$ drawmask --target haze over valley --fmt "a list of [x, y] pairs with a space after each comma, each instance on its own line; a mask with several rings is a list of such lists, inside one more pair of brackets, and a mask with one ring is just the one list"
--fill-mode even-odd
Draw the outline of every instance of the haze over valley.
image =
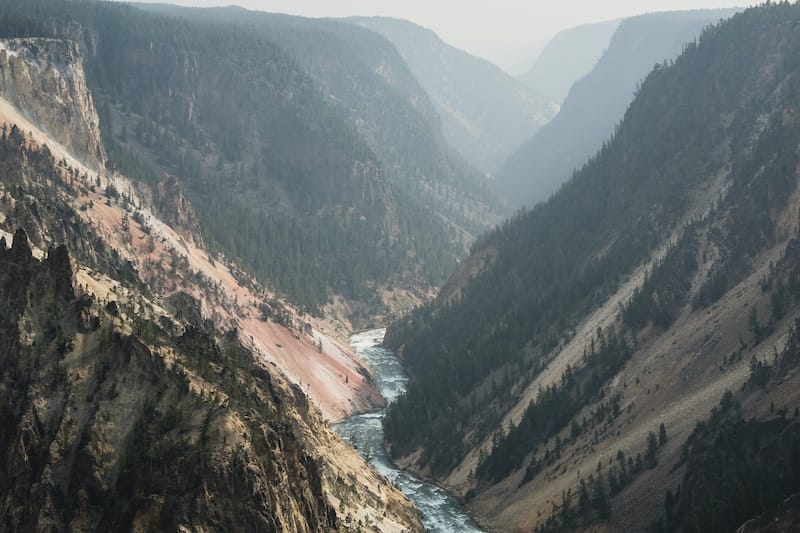
[[661, 0], [598, 3], [570, 0], [552, 6], [503, 0], [494, 5], [350, 0], [246, 3], [233, 7], [195, 0], [175, 4], [84, 0], [0, 0], [0, 344], [0, 531], [543, 532], [581, 531], [742, 532], [794, 531], [800, 527], [800, 8], [791, 1], [746, 7]]

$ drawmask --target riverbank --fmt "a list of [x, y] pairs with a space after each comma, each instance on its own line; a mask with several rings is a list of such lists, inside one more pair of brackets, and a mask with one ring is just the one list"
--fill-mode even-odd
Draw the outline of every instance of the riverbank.
[[[420, 510], [425, 528], [431, 532], [448, 533], [455, 532], [478, 533], [482, 531], [465, 513], [457, 501], [441, 488], [395, 466], [384, 450], [382, 420], [385, 412], [381, 410], [353, 416], [331, 425], [341, 438], [355, 447], [370, 463], [374, 468], [402, 491]], [[407, 378], [398, 358], [395, 354], [380, 347], [385, 330], [377, 329], [354, 334], [349, 342], [363, 363], [370, 367], [378, 390], [389, 404], [406, 390]]]

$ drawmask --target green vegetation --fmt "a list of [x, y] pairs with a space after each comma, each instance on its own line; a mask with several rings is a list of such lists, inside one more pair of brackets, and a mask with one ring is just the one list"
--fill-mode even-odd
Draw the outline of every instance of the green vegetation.
[[[612, 517], [611, 499], [619, 493], [647, 469], [653, 469], [658, 463], [658, 449], [665, 443], [658, 443], [654, 432], [650, 431], [648, 437], [645, 455], [647, 463], [642, 459], [642, 453], [637, 453], [635, 459], [631, 456], [626, 456], [622, 450], [617, 450], [616, 461], [610, 461], [605, 468], [599, 462], [595, 472], [589, 474], [587, 478], [581, 478], [579, 484], [577, 502], [574, 501], [570, 490], [562, 494], [560, 505], [554, 504], [550, 515], [535, 528], [536, 533], [552, 533], [573, 529], [579, 526], [588, 526], [600, 520], [606, 520]], [[666, 437], [666, 431], [662, 423], [660, 429]]]
[[[1, 37], [35, 36], [72, 38], [82, 42], [89, 83], [101, 118], [101, 127], [112, 166], [153, 185], [164, 171], [179, 177], [192, 202], [207, 241], [247, 267], [255, 275], [313, 312], [334, 293], [369, 301], [374, 283], [441, 284], [466, 247], [462, 232], [475, 233], [486, 227], [485, 180], [447, 149], [426, 98], [390, 44], [374, 34], [347, 24], [249, 13], [242, 10], [180, 10], [162, 7], [163, 15], [116, 3], [42, 0], [21, 3], [0, 0]], [[386, 63], [404, 83], [393, 86], [376, 72], [376, 65]]]
[[[619, 22], [576, 28], [576, 32], [598, 32], [605, 37], [605, 43], [592, 51], [601, 57], [585, 69], [589, 73], [559, 90], [564, 98], [558, 115], [511, 155], [497, 174], [496, 184], [499, 192], [514, 206], [532, 206], [548, 198], [612, 136], [641, 81], [653, 67], [678, 56], [687, 43], [694, 42], [706, 26], [733, 15], [734, 9], [719, 10], [699, 10], [645, 14], [625, 19]], [[583, 54], [572, 50], [568, 61], [563, 57], [555, 57], [545, 49], [541, 55], [546, 70], [556, 64], [561, 72], [580, 62]], [[603, 28], [615, 28], [609, 43], [608, 30]], [[568, 32], [560, 38], [570, 38]], [[573, 44], [561, 43], [572, 48]]]
[[746, 419], [739, 404], [729, 391], [706, 422], [699, 423], [685, 445], [681, 462], [687, 470], [676, 492], [669, 491], [665, 498], [665, 514], [654, 526], [654, 531], [712, 532], [733, 531], [750, 519], [775, 509], [789, 496], [800, 491], [800, 426], [797, 419], [789, 419], [783, 414], [768, 420]]
[[[538, 444], [550, 438], [567, 426], [587, 403], [601, 394], [601, 388], [609, 378], [616, 374], [632, 354], [624, 339], [612, 332], [606, 335], [601, 332], [597, 344], [593, 341], [591, 349], [585, 356], [585, 365], [576, 371], [569, 366], [563, 375], [560, 386], [552, 385], [540, 391], [536, 401], [528, 406], [518, 426], [512, 426], [505, 437], [496, 439], [490, 455], [480, 463], [477, 472], [478, 480], [498, 482], [518, 468], [529, 453], [536, 450]], [[608, 420], [612, 421], [620, 415], [620, 396], [612, 398], [608, 414], [603, 410], [592, 414], [591, 419], [575, 426], [572, 433], [574, 439]], [[537, 471], [542, 467], [532, 462], [533, 469]], [[560, 446], [556, 446], [555, 455], [560, 454]]]
[[[391, 327], [388, 346], [402, 351], [411, 376], [407, 393], [390, 408], [384, 425], [395, 457], [421, 447], [435, 474], [445, 472], [460, 462], [464, 452], [496, 430], [495, 424], [563, 343], [571, 338], [578, 323], [641, 265], [676, 231], [680, 238], [654, 267], [632, 299], [620, 306], [623, 329], [616, 334], [622, 339], [631, 338], [650, 321], [660, 328], [670, 325], [683, 309], [708, 305], [752, 271], [752, 258], [778, 240], [776, 218], [796, 185], [798, 121], [785, 120], [784, 109], [800, 107], [800, 44], [785, 21], [800, 21], [800, 7], [783, 4], [752, 9], [704, 32], [674, 63], [657, 65], [642, 84], [615, 135], [550, 201], [519, 214], [476, 242], [472, 253], [497, 252], [494, 261], [467, 283], [455, 301], [422, 307]], [[484, 468], [483, 481], [500, 479], [554, 429], [539, 425], [532, 432], [501, 431], [497, 447], [508, 452]], [[705, 218], [692, 222], [687, 208], [724, 171], [730, 185]], [[764, 61], [778, 49], [780, 60], [771, 64], [771, 76], [764, 76]], [[536, 419], [558, 420], [561, 428], [570, 418], [548, 412]], [[718, 258], [698, 257], [700, 247], [719, 250]], [[594, 396], [572, 396], [577, 409]], [[776, 296], [775, 309], [786, 309], [786, 296]], [[709, 278], [695, 280], [701, 260]], [[701, 286], [694, 300], [688, 294], [694, 280]], [[788, 274], [780, 283], [790, 287]]]
[[670, 326], [686, 303], [692, 280], [697, 270], [698, 241], [694, 224], [685, 230], [681, 239], [669, 249], [664, 259], [657, 263], [641, 287], [636, 288], [632, 297], [624, 309], [623, 318], [625, 324], [634, 329], [641, 329], [651, 322], [658, 327], [663, 328]]

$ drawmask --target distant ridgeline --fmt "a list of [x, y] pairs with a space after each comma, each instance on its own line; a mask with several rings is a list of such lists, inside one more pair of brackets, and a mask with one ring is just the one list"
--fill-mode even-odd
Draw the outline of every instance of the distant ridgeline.
[[379, 17], [358, 17], [347, 20], [383, 35], [393, 43], [413, 73], [427, 92], [441, 117], [444, 136], [469, 162], [488, 173], [495, 173], [504, 160], [523, 142], [529, 138], [555, 115], [557, 108], [556, 104], [489, 62], [471, 55], [444, 42], [432, 31], [404, 20]]
[[192, 201], [205, 238], [219, 250], [240, 261], [257, 276], [308, 309], [317, 310], [333, 294], [377, 304], [376, 284], [415, 289], [442, 283], [473, 237], [493, 222], [495, 207], [482, 176], [447, 148], [433, 107], [390, 43], [374, 33], [340, 22], [251, 13], [240, 9], [198, 10], [143, 5], [156, 13], [117, 3], [56, 0], [0, 1], [1, 36], [63, 36], [82, 42], [91, 90], [99, 109], [103, 134], [111, 165], [131, 176], [155, 184], [163, 171], [178, 176]]
[[[618, 452], [604, 447], [604, 440], [624, 435], [635, 416], [659, 416], [636, 411], [644, 392], [634, 402], [626, 388], [634, 385], [614, 377], [655, 350], [668, 360], [687, 354], [669, 349], [684, 334], [688, 336], [729, 297], [739, 306], [752, 306], [750, 333], [735, 339], [718, 332], [747, 330], [740, 310], [707, 325], [706, 339], [720, 339], [696, 350], [713, 377], [728, 342], [756, 351], [792, 326], [800, 300], [800, 267], [784, 258], [797, 246], [797, 198], [800, 128], [800, 5], [775, 4], [751, 9], [705, 31], [676, 61], [656, 65], [642, 84], [612, 139], [550, 200], [514, 217], [473, 245], [472, 256], [462, 264], [474, 266], [483, 257], [481, 270], [455, 275], [461, 284], [452, 297], [424, 306], [389, 328], [386, 344], [402, 352], [411, 377], [407, 394], [390, 407], [384, 426], [394, 459], [414, 457], [413, 464], [473, 498], [482, 515], [505, 512], [501, 527], [528, 527], [535, 522], [518, 513], [524, 497], [509, 498], [509, 493], [534, 480], [525, 490], [546, 492], [550, 482], [562, 474], [576, 480], [572, 457], [595, 453], [607, 460]], [[581, 335], [583, 355], [561, 365], [563, 349], [601, 305], [614, 319]], [[613, 496], [625, 486], [608, 485], [604, 466], [598, 490]], [[777, 262], [761, 286], [743, 282], [766, 270], [771, 259]], [[587, 509], [587, 519], [608, 519], [603, 506]], [[636, 287], [611, 300], [626, 282]], [[686, 393], [678, 384], [663, 395]], [[562, 495], [546, 493], [531, 502]], [[740, 301], [730, 294], [743, 293], [749, 296]], [[645, 437], [635, 444], [645, 451]], [[660, 339], [668, 331], [677, 337]]]
[[561, 105], [574, 82], [583, 77], [593, 68], [608, 46], [610, 40], [620, 23], [620, 19], [586, 24], [564, 30], [555, 35], [541, 51], [528, 71], [518, 77], [519, 80], [550, 98]]
[[[497, 175], [496, 184], [499, 193], [515, 206], [532, 206], [547, 199], [609, 139], [634, 96], [637, 86], [655, 64], [675, 58], [687, 42], [693, 42], [705, 27], [733, 14], [735, 9], [719, 10], [698, 10], [647, 14], [628, 18], [609, 27], [616, 27], [609, 42], [597, 51], [599, 58], [585, 76], [580, 77], [572, 83], [556, 117], [518, 147], [503, 164]], [[599, 25], [581, 30], [603, 31], [604, 25]]]

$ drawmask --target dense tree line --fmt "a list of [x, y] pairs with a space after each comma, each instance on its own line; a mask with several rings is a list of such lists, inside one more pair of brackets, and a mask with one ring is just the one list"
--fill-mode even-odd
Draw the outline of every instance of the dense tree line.
[[641, 329], [651, 322], [658, 327], [665, 328], [671, 325], [678, 313], [686, 304], [692, 280], [697, 270], [698, 243], [695, 224], [691, 224], [684, 232], [681, 238], [669, 248], [665, 257], [655, 265], [652, 271], [647, 276], [642, 286], [635, 289], [632, 297], [623, 311], [623, 319], [626, 325], [635, 329]]
[[800, 428], [796, 419], [788, 418], [783, 414], [767, 420], [746, 419], [736, 399], [728, 392], [706, 422], [699, 423], [685, 445], [681, 462], [687, 470], [676, 492], [668, 491], [665, 497], [665, 514], [654, 526], [655, 531], [713, 532], [733, 531], [749, 519], [776, 508], [788, 496], [800, 491]]
[[[597, 342], [593, 341], [590, 350], [586, 353], [584, 366], [577, 370], [570, 367], [563, 373], [560, 385], [551, 385], [541, 390], [535, 402], [530, 403], [518, 425], [512, 426], [504, 437], [496, 439], [490, 454], [478, 465], [477, 476], [480, 481], [499, 481], [515, 470], [521, 467], [524, 460], [542, 442], [546, 441], [567, 426], [590, 401], [596, 399], [607, 380], [618, 372], [632, 354], [624, 338], [613, 332], [606, 334], [600, 333]], [[612, 420], [620, 415], [619, 397], [614, 397], [608, 417]], [[587, 421], [583, 426], [577, 424], [572, 431], [574, 438], [591, 429]]]
[[[312, 311], [319, 308], [334, 291], [353, 298], [372, 298], [371, 286], [385, 282], [441, 284], [465, 249], [463, 230], [475, 233], [486, 227], [486, 215], [474, 207], [489, 195], [485, 180], [444, 146], [435, 117], [411, 105], [415, 81], [402, 71], [406, 67], [385, 40], [357, 27], [326, 21], [312, 21], [232, 10], [172, 10], [160, 14], [117, 3], [37, 0], [22, 3], [2, 0], [2, 37], [35, 36], [70, 38], [82, 42], [89, 83], [100, 114], [104, 142], [115, 168], [151, 184], [164, 170], [181, 178], [209, 243], [243, 263], [254, 275]], [[406, 83], [394, 88], [372, 68], [383, 60]], [[398, 91], [407, 87], [411, 96]]]
[[[698, 238], [719, 248], [721, 257], [710, 262], [710, 272], [692, 305], [706, 306], [752, 270], [750, 258], [777, 241], [775, 217], [796, 185], [798, 125], [784, 116], [784, 109], [795, 107], [800, 90], [800, 40], [791, 29], [800, 19], [800, 7], [782, 4], [757, 7], [705, 31], [697, 43], [689, 43], [677, 61], [656, 66], [641, 86], [612, 139], [547, 202], [520, 213], [478, 241], [472, 249], [491, 258], [484, 270], [471, 279], [453, 301], [422, 307], [392, 327], [387, 338], [389, 347], [402, 349], [411, 377], [407, 393], [389, 410], [385, 424], [393, 455], [400, 455], [420, 447], [436, 473], [458, 464], [464, 451], [494, 430], [490, 421], [503, 413], [562, 343], [570, 338], [578, 322], [600, 303], [682, 223], [695, 192], [703, 190], [718, 173], [728, 171], [729, 190], [717, 200], [705, 220], [689, 225], [661, 262], [657, 263], [622, 315], [627, 326], [635, 330], [651, 321], [660, 327], [668, 326], [688, 303], [690, 285], [698, 266]], [[762, 59], [781, 47], [775, 70], [765, 77]], [[472, 433], [475, 439], [464, 445], [464, 436]], [[498, 466], [498, 478], [509, 471]]]

